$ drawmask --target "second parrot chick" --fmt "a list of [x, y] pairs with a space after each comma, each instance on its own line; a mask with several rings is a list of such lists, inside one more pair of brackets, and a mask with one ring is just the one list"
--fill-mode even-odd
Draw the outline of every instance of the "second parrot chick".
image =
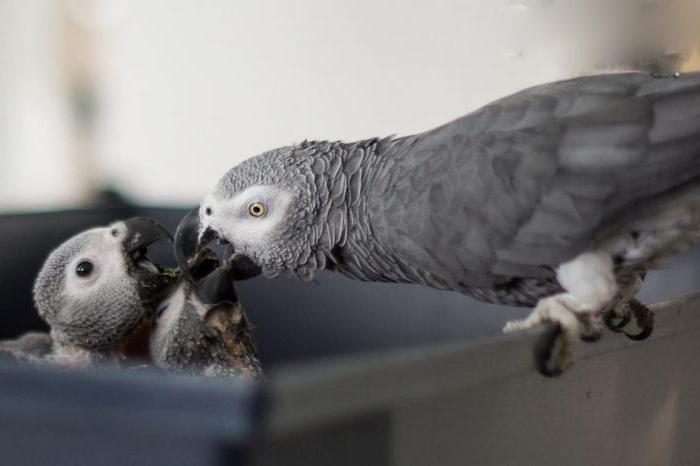
[[161, 303], [156, 315], [156, 323], [151, 335], [150, 349], [152, 361], [162, 369], [211, 377], [222, 377], [231, 376], [253, 378], [261, 377], [262, 373], [250, 325], [243, 309], [238, 301], [228, 267], [219, 265], [214, 259], [205, 259], [190, 278], [183, 276], [170, 296]]

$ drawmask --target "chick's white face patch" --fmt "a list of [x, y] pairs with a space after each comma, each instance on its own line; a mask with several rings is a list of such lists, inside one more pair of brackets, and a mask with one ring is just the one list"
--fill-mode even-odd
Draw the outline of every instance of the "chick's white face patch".
[[203, 229], [210, 228], [216, 230], [237, 249], [259, 246], [275, 236], [288, 217], [288, 211], [293, 199], [293, 193], [277, 186], [264, 185], [250, 187], [229, 199], [222, 199], [212, 195], [205, 199], [200, 208], [200, 218]]
[[82, 298], [96, 292], [103, 286], [122, 280], [129, 279], [121, 244], [127, 233], [126, 228], [122, 222], [118, 222], [110, 226], [92, 229], [80, 235], [83, 245], [66, 265], [65, 274], [65, 296], [71, 298]]

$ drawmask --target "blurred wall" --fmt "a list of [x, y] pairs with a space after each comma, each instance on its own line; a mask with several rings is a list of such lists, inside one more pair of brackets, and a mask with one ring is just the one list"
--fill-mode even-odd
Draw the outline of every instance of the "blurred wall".
[[66, 81], [63, 66], [64, 47], [61, 41], [63, 34], [60, 9], [56, 2], [37, 0], [18, 1], [0, 0], [0, 208], [7, 207], [19, 208], [40, 205], [49, 207], [79, 202], [81, 195], [80, 174], [72, 162], [70, 154], [71, 125], [69, 103], [65, 97]]
[[608, 69], [625, 68], [625, 53], [636, 54], [646, 40], [656, 53], [688, 52], [687, 40], [677, 47], [663, 35], [669, 28], [651, 28], [648, 21], [674, 25], [675, 32], [687, 30], [662, 12], [668, 2], [652, 0], [579, 0], [560, 3], [548, 0], [334, 1], [310, 0], [207, 1], [105, 0], [0, 0], [0, 209], [51, 207], [85, 200], [97, 187], [112, 184], [141, 202], [188, 204], [199, 200], [227, 168], [263, 150], [309, 138], [350, 139], [422, 131], [459, 116], [495, 98], [536, 83]]
[[121, 187], [147, 201], [192, 202], [202, 196], [229, 167], [264, 150], [308, 139], [352, 139], [425, 130], [455, 118], [491, 99], [530, 84], [557, 77], [562, 73], [557, 63], [520, 59], [518, 46], [508, 37], [509, 25], [521, 19], [522, 12], [481, 1], [442, 2], [360, 1], [303, 1], [266, 0], [253, 2], [210, 1], [132, 2], [130, 12], [117, 31], [104, 40], [107, 60], [104, 133], [99, 155], [107, 170]]

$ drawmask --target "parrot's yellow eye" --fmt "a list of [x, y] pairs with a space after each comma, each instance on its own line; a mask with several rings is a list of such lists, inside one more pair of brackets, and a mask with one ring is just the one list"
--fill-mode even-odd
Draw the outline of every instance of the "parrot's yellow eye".
[[250, 204], [248, 208], [249, 214], [254, 217], [260, 217], [264, 216], [266, 212], [264, 204], [260, 202], [255, 202], [251, 204]]

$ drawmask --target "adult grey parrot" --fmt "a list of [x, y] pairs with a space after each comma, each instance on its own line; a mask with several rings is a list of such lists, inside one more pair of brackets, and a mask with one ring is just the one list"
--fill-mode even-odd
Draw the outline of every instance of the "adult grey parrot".
[[239, 302], [226, 265], [221, 265], [211, 256], [199, 261], [191, 277], [181, 276], [177, 284], [159, 306], [150, 339], [150, 352], [152, 361], [162, 369], [211, 377], [226, 377], [231, 376], [255, 379], [263, 376], [249, 322]]
[[[50, 351], [46, 351], [46, 343], [41, 348], [49, 362], [72, 367], [87, 367], [98, 361], [116, 360], [121, 356], [129, 339], [144, 325], [148, 325], [155, 308], [174, 282], [174, 276], [149, 260], [146, 255], [148, 246], [160, 239], [172, 240], [167, 230], [150, 219], [134, 218], [87, 230], [69, 239], [50, 253], [36, 279], [34, 286], [34, 300], [37, 311], [50, 327]], [[28, 345], [22, 344], [16, 354]], [[9, 345], [11, 350], [19, 345]], [[39, 342], [47, 342], [44, 336]]]
[[639, 72], [584, 77], [536, 86], [501, 99], [442, 126], [417, 135], [371, 139], [355, 142], [310, 142], [279, 148], [245, 161], [227, 172], [200, 205], [182, 220], [176, 235], [178, 262], [186, 268], [191, 257], [215, 236], [230, 244], [232, 275], [239, 279], [260, 272], [271, 278], [286, 273], [309, 280], [317, 270], [331, 269], [360, 280], [419, 284], [463, 293], [483, 301], [535, 308], [527, 319], [507, 323], [506, 331], [525, 329], [546, 322], [558, 324], [560, 348], [539, 369], [553, 374], [570, 362], [569, 344], [582, 334], [588, 322], [621, 299], [631, 299], [639, 286], [639, 276], [660, 257], [681, 250], [697, 239], [700, 225], [700, 74], [693, 73], [674, 78], [656, 78]]

